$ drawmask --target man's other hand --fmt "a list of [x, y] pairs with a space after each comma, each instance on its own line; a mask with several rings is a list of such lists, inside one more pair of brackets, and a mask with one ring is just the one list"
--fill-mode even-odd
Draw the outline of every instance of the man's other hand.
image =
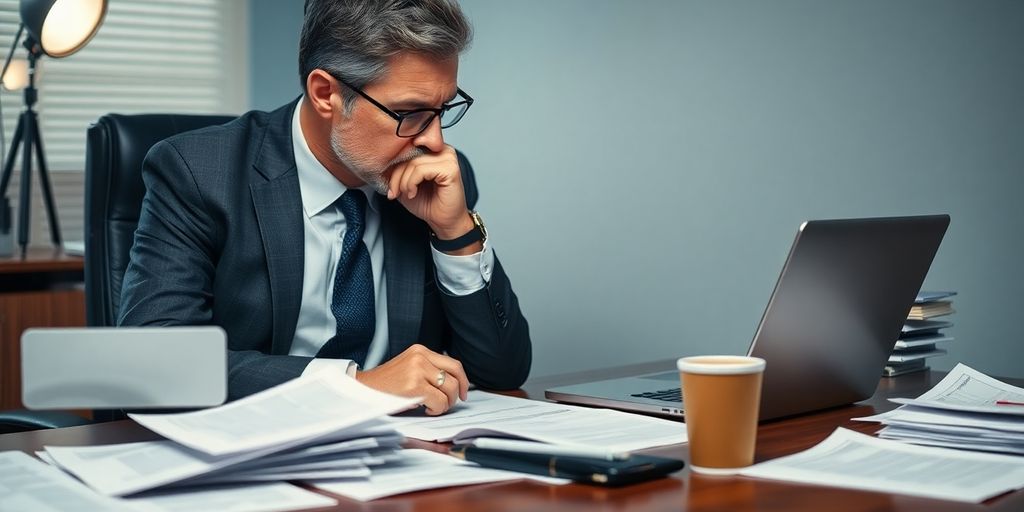
[[469, 382], [461, 363], [453, 358], [434, 352], [419, 344], [415, 344], [384, 364], [370, 370], [357, 372], [356, 379], [369, 387], [392, 394], [408, 397], [422, 397], [428, 415], [439, 415], [444, 413], [456, 404], [459, 399], [467, 400]]

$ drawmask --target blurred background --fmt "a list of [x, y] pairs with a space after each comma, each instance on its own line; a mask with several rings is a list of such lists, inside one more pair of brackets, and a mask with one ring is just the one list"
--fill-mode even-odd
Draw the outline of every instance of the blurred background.
[[[807, 219], [948, 213], [953, 220], [924, 288], [958, 290], [948, 355], [928, 362], [941, 370], [962, 362], [994, 375], [1023, 377], [1024, 341], [1016, 322], [1024, 287], [1024, 3], [1013, 0], [787, 0], [757, 1], [466, 0], [462, 3], [475, 28], [474, 44], [462, 58], [459, 83], [477, 101], [465, 119], [447, 133], [448, 142], [463, 150], [474, 164], [481, 190], [479, 207], [532, 328], [535, 376], [704, 353], [745, 353], [800, 223]], [[296, 56], [303, 2], [271, 0], [112, 1], [101, 33], [74, 58], [42, 62], [39, 111], [65, 239], [81, 239], [81, 189], [85, 126], [104, 112], [227, 112], [276, 108], [300, 95]], [[0, 45], [8, 46], [17, 26], [16, 0], [0, 0]], [[6, 90], [2, 97], [8, 142], [21, 104], [20, 94]], [[47, 244], [45, 214], [33, 212], [34, 242]]]

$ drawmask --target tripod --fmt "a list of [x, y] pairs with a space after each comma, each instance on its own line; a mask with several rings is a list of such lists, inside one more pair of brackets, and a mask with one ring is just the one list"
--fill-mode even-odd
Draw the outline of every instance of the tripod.
[[38, 97], [34, 83], [37, 60], [41, 51], [37, 43], [31, 36], [24, 41], [24, 45], [28, 50], [28, 84], [24, 91], [25, 109], [20, 113], [18, 122], [4, 166], [0, 188], [0, 196], [5, 196], [13, 170], [15, 158], [21, 145], [22, 166], [18, 212], [18, 241], [24, 257], [28, 245], [31, 207], [31, 187], [32, 153], [34, 149], [36, 155], [43, 198], [48, 216], [52, 244], [61, 247], [61, 236], [40, 133], [37, 112], [33, 109]]

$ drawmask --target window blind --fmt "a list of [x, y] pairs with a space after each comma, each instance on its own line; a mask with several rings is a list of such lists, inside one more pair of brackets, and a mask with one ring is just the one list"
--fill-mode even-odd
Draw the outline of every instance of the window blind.
[[[97, 35], [81, 51], [60, 60], [43, 56], [38, 62], [36, 85], [39, 91], [37, 110], [61, 228], [65, 239], [83, 239], [85, 137], [87, 126], [106, 113], [206, 113], [237, 114], [247, 109], [247, 2], [239, 0], [110, 0], [107, 15]], [[49, 245], [48, 227], [41, 199], [38, 172], [34, 164], [32, 188], [33, 201], [31, 246]], [[0, 46], [5, 57], [20, 23], [18, 0], [0, 0]], [[5, 90], [2, 94], [6, 156], [23, 103], [23, 92]], [[22, 162], [18, 160], [6, 195], [16, 203]], [[27, 51], [19, 45], [14, 57], [24, 59]]]

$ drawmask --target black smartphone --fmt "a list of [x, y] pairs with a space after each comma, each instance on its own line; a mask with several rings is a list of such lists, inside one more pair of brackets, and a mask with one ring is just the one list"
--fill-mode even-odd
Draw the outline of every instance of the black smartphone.
[[682, 460], [646, 455], [633, 455], [621, 460], [609, 460], [596, 458], [520, 452], [507, 450], [487, 449], [470, 446], [456, 446], [451, 449], [450, 454], [459, 458], [480, 464], [486, 467], [570, 479], [577, 482], [607, 486], [618, 486], [646, 481], [663, 477], [682, 469], [685, 465]]

